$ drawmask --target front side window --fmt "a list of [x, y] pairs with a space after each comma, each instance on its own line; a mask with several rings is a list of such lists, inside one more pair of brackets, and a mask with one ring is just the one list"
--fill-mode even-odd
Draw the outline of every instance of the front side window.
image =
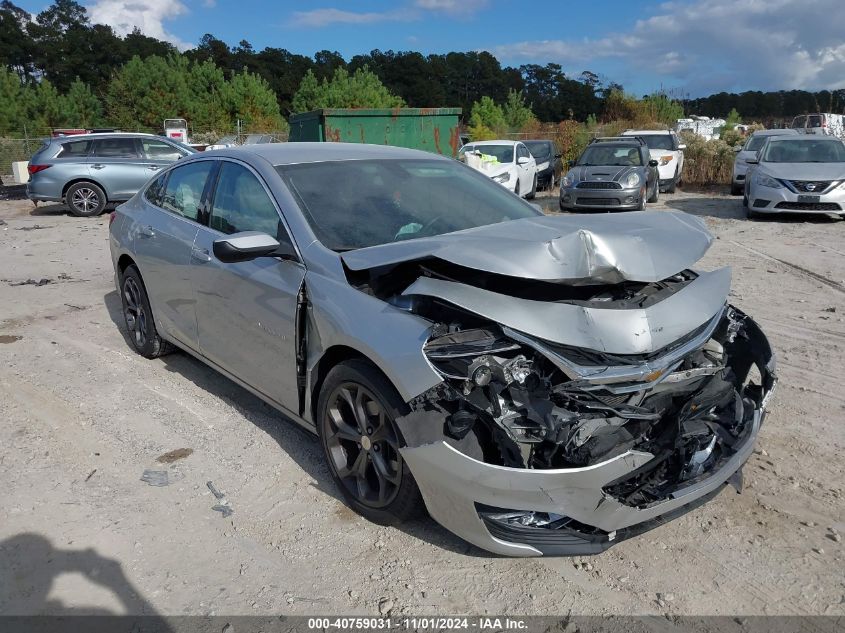
[[174, 146], [162, 141], [147, 139], [143, 139], [141, 142], [143, 153], [148, 160], [174, 161], [185, 155]]
[[136, 139], [132, 138], [111, 138], [109, 139], [100, 139], [94, 142], [94, 156], [106, 158], [140, 158], [139, 154]]
[[274, 204], [259, 180], [251, 171], [239, 164], [224, 161], [221, 166], [210, 214], [209, 223], [210, 228], [229, 234], [247, 231], [257, 231], [276, 237], [280, 242], [287, 237], [286, 231]]
[[88, 157], [92, 142], [89, 140], [84, 140], [82, 141], [75, 141], [62, 143], [60, 152], [57, 154], [56, 158], [69, 158]]
[[799, 116], [794, 119], [792, 125], [792, 129], [802, 129], [805, 127], [806, 117], [804, 116]]
[[418, 159], [332, 161], [276, 166], [279, 172], [298, 201], [306, 220], [320, 241], [331, 250], [343, 251], [428, 236], [438, 235], [543, 214], [487, 177], [457, 161]]
[[190, 163], [171, 170], [165, 186], [160, 206], [165, 209], [194, 221], [199, 221], [199, 209], [206, 182], [214, 166], [214, 162], [209, 160]]

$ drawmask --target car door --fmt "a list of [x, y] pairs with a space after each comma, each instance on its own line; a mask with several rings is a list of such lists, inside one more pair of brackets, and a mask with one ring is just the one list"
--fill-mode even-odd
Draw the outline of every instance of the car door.
[[269, 234], [283, 243], [293, 244], [279, 209], [264, 182], [252, 169], [241, 163], [223, 160], [209, 204], [207, 225], [201, 228], [197, 237], [191, 262], [191, 274], [197, 302], [196, 309], [201, 353], [213, 363], [286, 408], [296, 412], [298, 401], [295, 355], [295, 320], [298, 294], [305, 275], [305, 268], [300, 262], [278, 257], [265, 257], [238, 263], [223, 263], [213, 256], [213, 242], [231, 234], [246, 231], [257, 231]]
[[138, 138], [124, 136], [98, 139], [94, 141], [89, 173], [104, 189], [109, 200], [127, 200], [139, 190], [150, 178], [154, 172], [147, 167], [146, 162], [141, 153]]
[[[536, 171], [536, 163], [527, 149], [522, 143], [516, 145], [517, 167], [520, 180], [520, 191], [525, 192], [530, 192], [533, 185], [534, 172]], [[524, 164], [520, 164], [520, 159], [525, 158], [530, 159]]]
[[203, 209], [203, 202], [212, 172], [216, 164], [212, 159], [188, 162], [162, 174], [145, 189], [132, 215], [133, 223], [131, 230], [137, 263], [146, 287], [157, 326], [168, 337], [191, 349], [198, 350], [198, 342], [194, 292], [191, 281], [190, 268], [192, 248], [200, 226], [199, 222]]

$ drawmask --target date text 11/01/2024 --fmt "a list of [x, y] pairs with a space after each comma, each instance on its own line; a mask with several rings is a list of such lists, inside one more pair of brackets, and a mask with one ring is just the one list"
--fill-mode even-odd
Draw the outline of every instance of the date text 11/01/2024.
[[336, 617], [332, 618], [308, 618], [308, 630], [426, 630], [488, 630], [492, 631], [511, 630], [527, 630], [528, 626], [527, 622], [521, 618], [499, 617], [403, 617], [399, 618], [381, 617]]

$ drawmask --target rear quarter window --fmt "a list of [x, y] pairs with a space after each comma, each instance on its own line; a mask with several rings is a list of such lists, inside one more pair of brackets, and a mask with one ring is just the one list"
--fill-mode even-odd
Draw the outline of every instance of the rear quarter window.
[[81, 140], [62, 143], [61, 148], [56, 158], [65, 158], [86, 157], [90, 152], [92, 141], [88, 140]]

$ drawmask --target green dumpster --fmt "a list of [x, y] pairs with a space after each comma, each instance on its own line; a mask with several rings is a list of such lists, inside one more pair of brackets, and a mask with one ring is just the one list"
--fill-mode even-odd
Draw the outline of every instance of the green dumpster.
[[456, 157], [461, 144], [458, 124], [461, 108], [394, 108], [390, 109], [322, 109], [293, 115], [290, 119], [289, 141], [345, 142], [390, 145], [423, 150]]

